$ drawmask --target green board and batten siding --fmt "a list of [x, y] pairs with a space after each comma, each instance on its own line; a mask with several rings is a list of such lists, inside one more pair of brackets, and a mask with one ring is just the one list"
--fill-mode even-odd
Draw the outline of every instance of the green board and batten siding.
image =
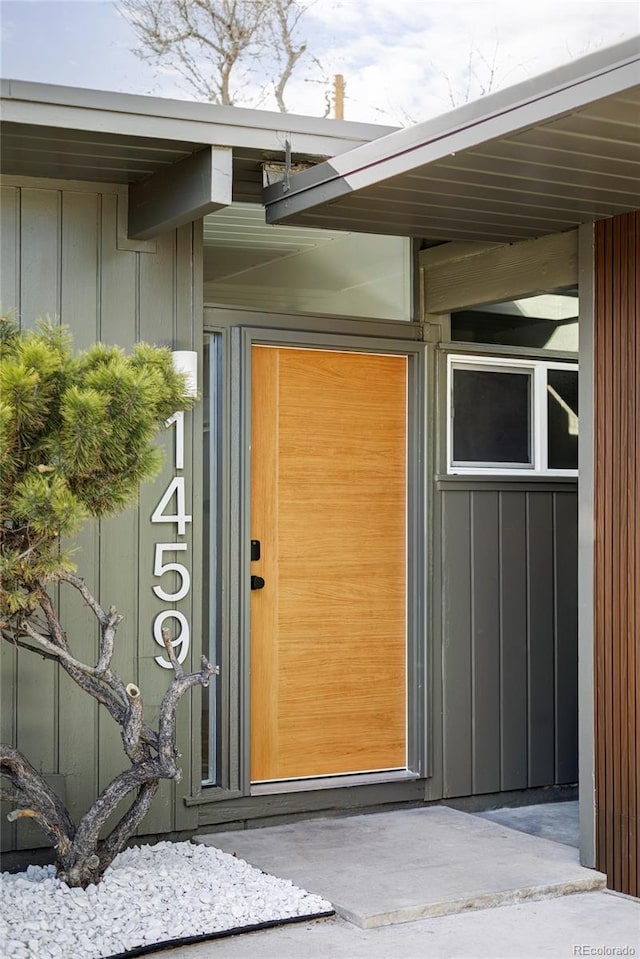
[[[428, 717], [431, 740], [431, 778], [421, 783], [389, 784], [270, 797], [258, 796], [185, 804], [182, 798], [200, 793], [200, 694], [185, 698], [178, 712], [178, 741], [185, 778], [177, 785], [165, 783], [143, 826], [145, 834], [161, 834], [216, 823], [264, 819], [274, 815], [427, 798], [431, 800], [576, 782], [576, 482], [446, 478], [435, 482], [433, 501], [437, 521], [429, 532], [434, 574], [441, 586], [442, 610], [433, 608], [432, 711]], [[203, 338], [201, 223], [196, 223], [136, 245], [122, 236], [124, 188], [112, 185], [8, 179], [2, 193], [2, 309], [15, 309], [24, 325], [32, 325], [39, 315], [53, 314], [72, 327], [80, 349], [101, 338], [128, 348], [138, 338], [179, 349], [200, 348]], [[75, 817], [124, 766], [118, 727], [54, 665], [2, 643], [2, 739], [15, 742], [64, 794]], [[152, 720], [169, 678], [154, 660], [159, 651], [152, 638], [152, 620], [165, 605], [152, 594], [154, 543], [173, 541], [174, 527], [151, 524], [150, 517], [172, 475], [173, 432], [163, 438], [168, 456], [162, 476], [141, 490], [139, 508], [86, 529], [81, 538], [80, 569], [104, 605], [115, 604], [124, 615], [113, 663], [126, 680], [139, 683]], [[192, 665], [203, 647], [200, 600], [202, 589], [202, 404], [186, 421], [187, 510], [195, 519], [187, 529], [192, 590], [177, 606], [190, 619]], [[96, 627], [78, 599], [62, 589], [58, 599], [74, 648], [86, 659], [96, 654]], [[18, 832], [2, 818], [3, 849], [44, 845], [37, 830], [21, 823]]]
[[[77, 349], [99, 340], [128, 348], [138, 339], [178, 349], [200, 349], [202, 341], [201, 223], [197, 222], [167, 233], [151, 243], [131, 243], [118, 237], [118, 207], [127, 197], [122, 187], [98, 184], [8, 179], [2, 189], [0, 301], [4, 310], [14, 310], [23, 326], [32, 326], [39, 316], [53, 315], [72, 328]], [[73, 816], [81, 814], [110, 779], [126, 766], [118, 729], [107, 713], [77, 688], [56, 665], [2, 643], [2, 740], [14, 742], [65, 795]], [[156, 612], [168, 606], [152, 594], [154, 543], [175, 538], [172, 525], [151, 525], [150, 516], [173, 473], [171, 432], [161, 439], [167, 454], [161, 477], [142, 488], [138, 508], [86, 528], [80, 538], [79, 571], [104, 605], [113, 604], [124, 614], [113, 663], [124, 679], [141, 685], [149, 719], [153, 719], [170, 675], [153, 660], [161, 652], [154, 642], [151, 627]], [[193, 817], [180, 798], [192, 791], [191, 749], [193, 710], [200, 711], [200, 696], [183, 700], [178, 713], [178, 744], [183, 757], [183, 781], [176, 786], [165, 783], [146, 820], [145, 833], [160, 833], [192, 827]], [[58, 600], [71, 645], [80, 658], [93, 660], [98, 643], [93, 617], [70, 591], [60, 588]], [[188, 514], [201, 515], [201, 444], [192, 441], [201, 432], [201, 410], [199, 406], [185, 421], [185, 471]], [[197, 575], [193, 588], [177, 606], [188, 617], [191, 628], [191, 661], [197, 662], [200, 652], [201, 616]], [[10, 826], [2, 815], [3, 848], [28, 848], [46, 843], [31, 825]], [[198, 523], [187, 525], [188, 564], [191, 571], [201, 568], [201, 534]]]

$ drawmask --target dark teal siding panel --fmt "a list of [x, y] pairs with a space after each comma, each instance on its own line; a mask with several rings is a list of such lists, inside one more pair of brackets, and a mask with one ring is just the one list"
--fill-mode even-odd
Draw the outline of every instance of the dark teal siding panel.
[[529, 723], [528, 752], [529, 786], [543, 786], [554, 782], [555, 776], [554, 623], [553, 526], [553, 493], [527, 493], [529, 587], [528, 618], [528, 719]]
[[466, 492], [447, 493], [442, 527], [444, 631], [443, 640], [443, 672], [445, 679], [443, 695], [444, 796], [449, 797], [472, 794], [472, 667], [471, 630], [471, 559], [470, 555], [471, 533], [470, 493]]
[[473, 676], [473, 767], [472, 786], [474, 794], [500, 791], [500, 581], [498, 492], [484, 492], [474, 494], [472, 501], [472, 654]]
[[500, 694], [501, 736], [501, 790], [525, 789], [528, 781], [527, 764], [527, 586], [526, 521], [526, 494], [522, 492], [501, 492], [500, 497], [501, 503], [500, 526], [500, 590], [501, 612]]
[[519, 490], [517, 480], [510, 491], [474, 487], [471, 480], [469, 489], [442, 491], [443, 671], [443, 737], [445, 796], [476, 794], [576, 782], [577, 662], [576, 635], [577, 593], [576, 491]]
[[577, 604], [565, 601], [563, 597], [572, 597], [577, 594], [577, 567], [575, 561], [577, 546], [577, 493], [557, 493], [554, 498], [555, 512], [555, 583], [556, 607], [555, 649], [556, 745], [556, 782], [578, 782], [577, 751], [577, 719], [578, 713], [577, 690], [578, 630], [577, 621]]

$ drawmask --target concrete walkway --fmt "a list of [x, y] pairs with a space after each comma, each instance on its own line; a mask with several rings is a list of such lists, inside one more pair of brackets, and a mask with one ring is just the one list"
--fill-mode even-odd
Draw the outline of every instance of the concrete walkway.
[[602, 947], [628, 949], [616, 955], [640, 956], [640, 904], [605, 892], [592, 892], [547, 900], [500, 907], [363, 930], [340, 918], [286, 926], [157, 953], [157, 959], [571, 959], [576, 956], [613, 956], [615, 952], [605, 953]]
[[[571, 846], [515, 830], [497, 822], [442, 806], [342, 818], [307, 821], [261, 829], [216, 833], [196, 840], [218, 847], [331, 900], [338, 914], [334, 919], [306, 922], [162, 952], [169, 959], [446, 959], [554, 959], [583, 955], [640, 955], [640, 901], [603, 891], [604, 877], [579, 865], [577, 850]], [[515, 818], [530, 828], [536, 817], [519, 812]], [[589, 951], [606, 949], [628, 949], [624, 952]]]

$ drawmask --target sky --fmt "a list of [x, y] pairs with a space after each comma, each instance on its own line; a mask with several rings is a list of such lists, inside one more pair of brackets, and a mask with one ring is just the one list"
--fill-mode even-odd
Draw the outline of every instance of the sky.
[[[640, 0], [553, 0], [512, 0], [508, 3], [477, 0], [303, 0], [310, 4], [300, 28], [321, 68], [309, 58], [297, 70], [287, 89], [289, 112], [323, 116], [333, 74], [342, 73], [346, 81], [345, 119], [397, 125], [419, 121], [445, 112], [466, 99], [474, 99], [488, 83], [490, 66], [494, 66], [492, 89], [509, 86], [605, 46], [640, 34]], [[98, 0], [0, 0], [0, 74], [6, 78], [194, 100], [184, 81], [169, 69], [159, 69], [135, 56], [137, 41], [134, 31], [115, 3]], [[273, 110], [275, 104], [267, 98], [257, 102], [245, 104]]]

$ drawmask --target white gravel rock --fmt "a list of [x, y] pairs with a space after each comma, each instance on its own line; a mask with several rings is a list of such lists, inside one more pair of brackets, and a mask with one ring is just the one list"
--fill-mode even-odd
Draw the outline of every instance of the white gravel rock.
[[242, 860], [205, 845], [162, 842], [152, 846], [135, 847], [122, 852], [107, 871], [101, 885], [72, 890], [55, 877], [55, 867], [30, 865], [23, 874], [0, 873], [0, 942], [3, 959], [103, 959], [144, 945], [227, 930], [232, 928], [328, 912], [332, 904], [281, 879], [262, 873]]

